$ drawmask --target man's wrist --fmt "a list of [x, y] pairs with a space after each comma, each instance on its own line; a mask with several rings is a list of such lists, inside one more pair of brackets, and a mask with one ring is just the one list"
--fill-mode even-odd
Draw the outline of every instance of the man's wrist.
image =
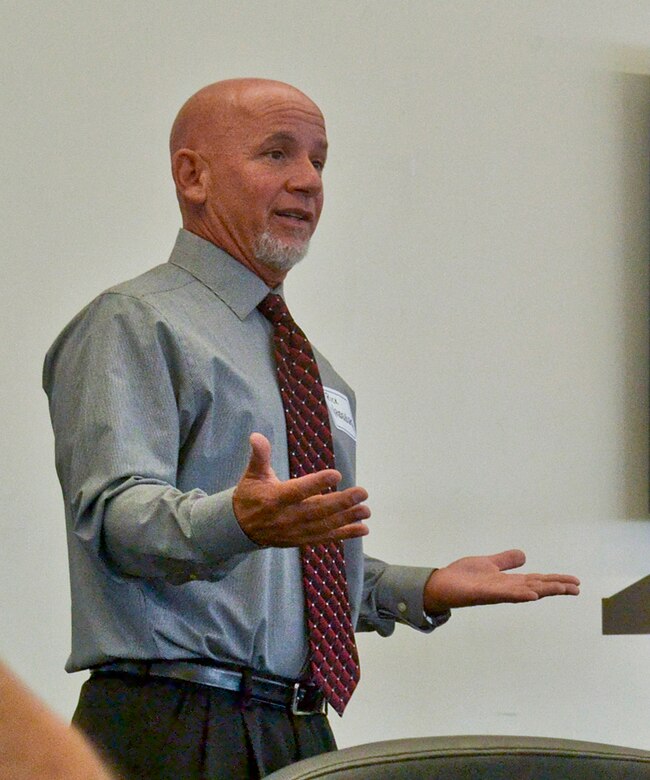
[[441, 616], [448, 615], [450, 611], [448, 606], [440, 603], [436, 602], [431, 593], [433, 589], [432, 581], [439, 570], [439, 568], [433, 568], [429, 577], [424, 587], [423, 597], [424, 611], [426, 616], [434, 619]]

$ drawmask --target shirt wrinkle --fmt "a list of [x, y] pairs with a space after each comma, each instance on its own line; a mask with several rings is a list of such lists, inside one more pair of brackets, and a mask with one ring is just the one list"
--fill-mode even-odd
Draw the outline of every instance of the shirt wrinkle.
[[[307, 651], [300, 551], [296, 548], [260, 548], [243, 532], [233, 512], [232, 494], [250, 458], [249, 434], [257, 430], [272, 442], [272, 467], [281, 481], [289, 477], [285, 418], [277, 381], [269, 323], [262, 317], [249, 316], [269, 291], [263, 281], [216, 246], [182, 229], [169, 261], [103, 293], [65, 328], [46, 356], [44, 379], [55, 435], [56, 459], [66, 512], [72, 600], [72, 650], [65, 669], [75, 671], [118, 658], [198, 658], [253, 667], [288, 677], [298, 677], [305, 666]], [[430, 569], [395, 567], [363, 556], [361, 538], [344, 542], [351, 609], [358, 629], [390, 634], [397, 620], [422, 630], [431, 630], [422, 613], [422, 591]], [[341, 489], [355, 485], [355, 440], [332, 425], [336, 468], [343, 474]], [[346, 396], [355, 415], [354, 392], [315, 349], [323, 384]]]

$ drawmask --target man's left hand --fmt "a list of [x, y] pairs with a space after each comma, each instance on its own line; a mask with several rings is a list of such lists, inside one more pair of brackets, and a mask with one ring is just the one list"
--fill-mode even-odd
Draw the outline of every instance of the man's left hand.
[[580, 582], [575, 576], [560, 574], [522, 574], [508, 573], [508, 570], [522, 566], [527, 556], [520, 550], [510, 550], [494, 555], [462, 558], [433, 572], [426, 583], [424, 591], [424, 609], [427, 614], [441, 613], [453, 608], [490, 604], [523, 602], [534, 601], [547, 596], [562, 595], [578, 595]]

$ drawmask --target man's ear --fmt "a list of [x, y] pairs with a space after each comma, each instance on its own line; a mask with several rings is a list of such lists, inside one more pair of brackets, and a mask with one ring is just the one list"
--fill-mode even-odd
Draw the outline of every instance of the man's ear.
[[178, 193], [185, 201], [199, 206], [205, 202], [207, 195], [207, 181], [209, 174], [205, 161], [198, 153], [190, 149], [184, 148], [176, 151], [172, 158], [172, 173]]

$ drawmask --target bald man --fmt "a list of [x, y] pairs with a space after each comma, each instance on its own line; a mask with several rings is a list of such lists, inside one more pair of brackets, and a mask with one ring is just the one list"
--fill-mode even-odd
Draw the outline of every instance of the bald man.
[[73, 634], [68, 670], [92, 669], [74, 718], [126, 778], [259, 778], [286, 764], [336, 747], [324, 711], [329, 694], [316, 684], [311, 665], [300, 549], [341, 540], [344, 548], [346, 581], [342, 593], [356, 630], [392, 634], [396, 621], [428, 633], [446, 621], [452, 608], [478, 604], [533, 601], [548, 595], [578, 594], [578, 581], [572, 576], [510, 573], [526, 560], [520, 551], [463, 559], [440, 569], [393, 566], [363, 555], [361, 538], [369, 533], [367, 492], [355, 484], [355, 401], [353, 391], [318, 351], [313, 349], [329, 412], [335, 464], [290, 479], [287, 429], [273, 347], [273, 326], [258, 308], [271, 292], [283, 297], [282, 283], [290, 269], [304, 257], [321, 213], [327, 142], [324, 119], [315, 103], [294, 87], [274, 81], [243, 79], [216, 83], [197, 92], [180, 110], [171, 133], [172, 170], [183, 223], [169, 261], [100, 295], [68, 325], [47, 354], [44, 373], [56, 441], [56, 460], [66, 508], [72, 588]]

